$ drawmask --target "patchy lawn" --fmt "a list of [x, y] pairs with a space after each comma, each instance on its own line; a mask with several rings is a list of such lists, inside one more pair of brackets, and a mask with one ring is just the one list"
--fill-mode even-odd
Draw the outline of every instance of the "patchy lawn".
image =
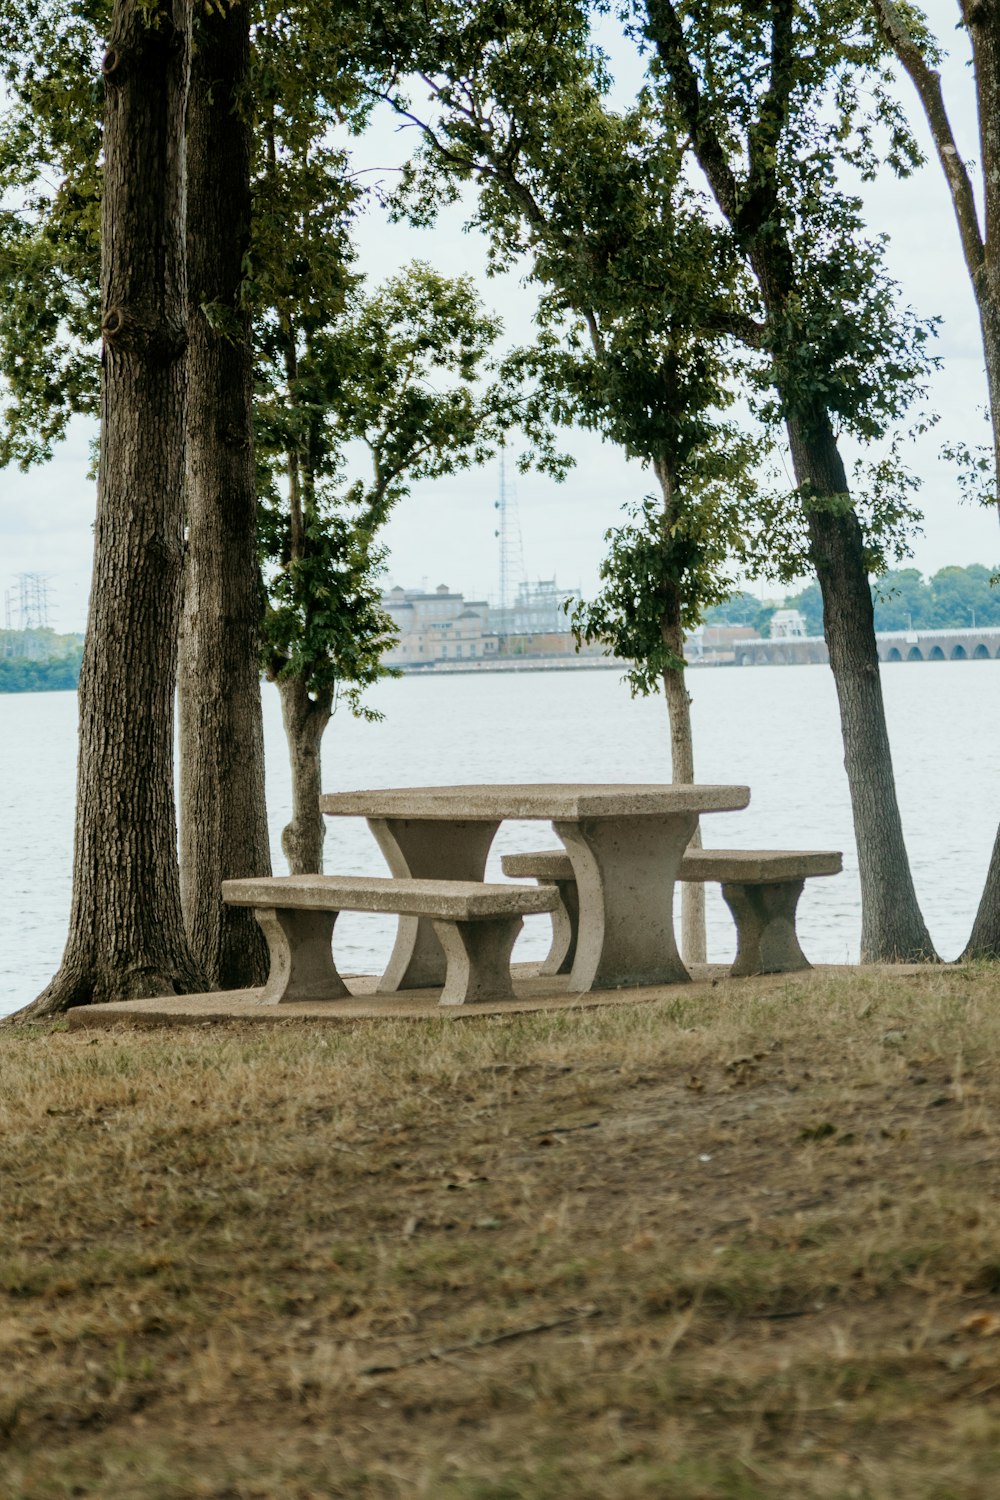
[[436, 1500], [851, 1500], [993, 1500], [1000, 1445], [1000, 971], [932, 969], [915, 976], [814, 976], [670, 1002], [452, 1024], [221, 1026], [153, 1031], [0, 1032], [0, 1492], [11, 1500], [77, 1496], [178, 1500], [200, 1497], [432, 1497]]

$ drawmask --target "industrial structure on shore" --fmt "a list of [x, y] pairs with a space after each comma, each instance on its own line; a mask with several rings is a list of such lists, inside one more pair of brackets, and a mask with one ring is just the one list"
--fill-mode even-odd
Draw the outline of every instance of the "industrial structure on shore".
[[512, 602], [497, 607], [484, 599], [470, 599], [442, 584], [432, 591], [394, 588], [382, 596], [382, 606], [393, 621], [397, 638], [383, 659], [387, 665], [405, 671], [441, 668], [524, 665], [531, 661], [598, 664], [606, 658], [600, 645], [578, 648], [569, 625], [569, 612], [580, 597], [577, 591], [561, 589], [554, 578], [533, 583], [520, 583]]

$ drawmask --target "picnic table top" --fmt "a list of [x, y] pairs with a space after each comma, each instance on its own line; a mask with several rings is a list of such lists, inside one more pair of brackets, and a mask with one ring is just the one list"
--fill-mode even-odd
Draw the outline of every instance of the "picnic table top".
[[750, 787], [738, 785], [676, 785], [669, 783], [502, 783], [420, 787], [377, 788], [321, 795], [320, 810], [327, 815], [459, 821], [487, 821], [513, 819], [579, 820], [586, 818], [616, 818], [696, 812], [732, 811], [744, 808], [749, 803]]

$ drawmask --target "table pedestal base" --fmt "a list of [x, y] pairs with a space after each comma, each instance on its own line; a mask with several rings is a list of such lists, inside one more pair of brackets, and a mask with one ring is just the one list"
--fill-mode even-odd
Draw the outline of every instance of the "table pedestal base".
[[576, 955], [569, 982], [573, 991], [683, 982], [691, 979], [676, 948], [673, 921], [673, 890], [685, 849], [698, 821], [697, 812], [653, 816], [583, 819], [574, 822], [554, 821], [553, 826], [566, 848], [574, 868], [581, 914], [587, 913], [587, 921], [581, 920]]
[[[368, 818], [368, 823], [393, 877], [483, 881], [487, 857], [500, 822], [389, 818]], [[401, 916], [393, 952], [378, 987], [378, 992], [438, 987], [445, 984], [446, 956], [430, 919]]]

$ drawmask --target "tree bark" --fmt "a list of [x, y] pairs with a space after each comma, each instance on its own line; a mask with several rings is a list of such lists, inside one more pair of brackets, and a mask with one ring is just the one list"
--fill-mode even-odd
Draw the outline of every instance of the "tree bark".
[[850, 790], [862, 892], [862, 962], [918, 962], [937, 958], [918, 904], [905, 847], [895, 785], [875, 637], [872, 597], [865, 564], [862, 531], [854, 511], [825, 507], [822, 499], [847, 494], [846, 472], [826, 412], [817, 411], [808, 426], [799, 419], [789, 419], [787, 425], [796, 480], [805, 495], [811, 554], [823, 597], [825, 635], [838, 698], [846, 771]]
[[106, 85], [101, 294], [103, 343], [102, 427], [93, 577], [79, 698], [80, 722], [72, 904], [67, 944], [60, 969], [42, 995], [19, 1014], [33, 1019], [83, 1004], [199, 990], [205, 985], [186, 940], [181, 910], [173, 785], [173, 719], [182, 572], [186, 330], [184, 117], [188, 82], [191, 0], [116, 0], [103, 68]]
[[232, 989], [263, 984], [268, 966], [266, 943], [251, 910], [223, 905], [220, 886], [224, 879], [271, 874], [266, 812], [259, 653], [262, 599], [258, 576], [253, 418], [253, 352], [250, 314], [242, 302], [243, 266], [250, 238], [252, 129], [245, 96], [250, 57], [249, 10], [245, 4], [204, 11], [196, 30], [188, 118], [188, 258], [189, 396], [187, 450], [188, 537], [180, 663], [180, 747], [181, 893], [192, 949], [214, 985]]
[[961, 956], [965, 960], [974, 959], [1000, 961], [1000, 830], [997, 831], [985, 884], [969, 940]]
[[303, 677], [293, 676], [278, 681], [284, 728], [288, 744], [292, 778], [292, 820], [282, 831], [282, 848], [292, 874], [322, 873], [322, 855], [325, 832], [324, 820], [319, 808], [319, 797], [322, 789], [321, 744], [323, 735], [332, 715], [332, 695], [327, 693], [315, 698], [309, 696]]

